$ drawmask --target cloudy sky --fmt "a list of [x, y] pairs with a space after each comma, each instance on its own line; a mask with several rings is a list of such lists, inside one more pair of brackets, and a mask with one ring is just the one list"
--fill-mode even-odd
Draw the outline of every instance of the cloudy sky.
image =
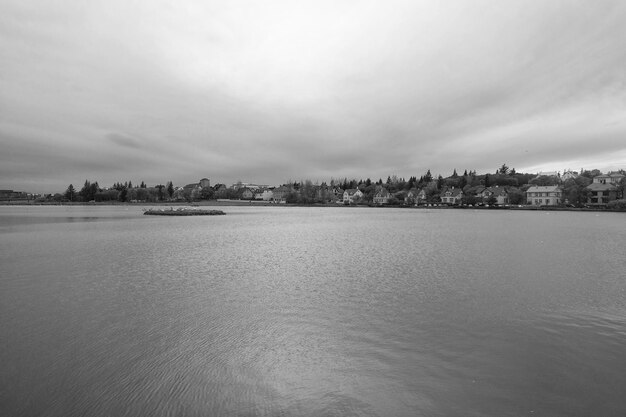
[[453, 169], [492, 172], [503, 163], [522, 171], [626, 168], [626, 1], [495, 0], [369, 1], [360, 0], [258, 1], [1, 0], [0, 5], [0, 188], [42, 192], [63, 191], [69, 183], [80, 186], [87, 178], [104, 186], [119, 181], [186, 184], [208, 176], [213, 183], [251, 182], [273, 184], [302, 179], [356, 178], [423, 175], [427, 169], [447, 177]]

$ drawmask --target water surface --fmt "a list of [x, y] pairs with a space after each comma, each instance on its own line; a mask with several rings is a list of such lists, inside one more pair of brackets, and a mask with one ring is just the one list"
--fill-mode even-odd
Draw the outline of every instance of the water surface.
[[265, 207], [227, 207], [228, 216], [190, 217], [143, 216], [139, 207], [0, 207], [0, 414], [16, 416], [182, 416], [486, 416], [542, 415], [547, 416], [623, 416], [626, 409], [626, 293], [625, 270], [626, 216], [616, 213]]

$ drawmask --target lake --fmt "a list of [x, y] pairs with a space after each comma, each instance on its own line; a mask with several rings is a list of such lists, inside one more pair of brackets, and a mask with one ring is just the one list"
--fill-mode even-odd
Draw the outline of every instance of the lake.
[[221, 207], [228, 215], [183, 217], [142, 216], [141, 206], [5, 207], [0, 208], [0, 416], [622, 416], [626, 415], [626, 213], [609, 213], [412, 209], [266, 207]]

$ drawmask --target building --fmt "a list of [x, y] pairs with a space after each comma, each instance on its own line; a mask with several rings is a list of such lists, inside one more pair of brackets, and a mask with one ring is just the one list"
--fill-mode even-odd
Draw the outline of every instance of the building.
[[415, 205], [418, 203], [420, 190], [416, 188], [411, 188], [407, 193], [404, 199], [405, 204], [410, 205]]
[[559, 178], [559, 173], [555, 171], [540, 171], [535, 178], [538, 178], [542, 176], [555, 177]]
[[349, 189], [344, 191], [343, 196], [343, 200], [344, 204], [349, 204], [354, 203], [354, 201], [359, 199], [363, 197], [363, 193], [358, 189]]
[[254, 198], [254, 194], [255, 195], [253, 190], [247, 187], [245, 187], [243, 188], [238, 190], [241, 199], [247, 200], [251, 200]]
[[483, 190], [482, 193], [484, 201], [485, 202], [493, 197], [496, 205], [505, 205], [509, 203], [508, 193], [505, 188], [496, 186], [497, 187], [489, 187]]
[[379, 187], [376, 191], [376, 192], [373, 198], [373, 203], [379, 205], [388, 204], [389, 200], [391, 197], [391, 195], [387, 189], [383, 187]]
[[208, 178], [204, 178], [199, 181], [199, 183], [200, 187], [204, 189], [205, 188], [210, 187], [210, 180]]
[[9, 190], [0, 190], [0, 201], [11, 200], [25, 200], [29, 198], [29, 197], [28, 193], [19, 191]]
[[623, 191], [620, 186], [622, 181], [625, 177], [623, 174], [617, 173], [611, 173], [607, 174], [602, 174], [593, 178], [593, 182], [586, 189], [588, 192], [588, 197], [587, 204], [595, 206], [605, 206], [611, 201], [623, 198]]
[[578, 173], [575, 171], [567, 170], [563, 172], [563, 173], [561, 176], [561, 180], [564, 181], [571, 179], [574, 179], [578, 177]]
[[425, 189], [423, 187], [418, 193], [416, 203], [417, 205], [426, 203], [427, 199], [427, 194]]
[[274, 189], [272, 192], [272, 200], [275, 202], [281, 203], [285, 203], [287, 198], [287, 195], [291, 193], [293, 191], [292, 188], [283, 185]]
[[526, 192], [527, 203], [534, 206], [555, 206], [561, 204], [562, 196], [562, 189], [558, 186], [531, 186]]
[[445, 204], [455, 205], [460, 203], [463, 196], [463, 192], [461, 188], [452, 187], [444, 190], [441, 192], [440, 197], [442, 203]]

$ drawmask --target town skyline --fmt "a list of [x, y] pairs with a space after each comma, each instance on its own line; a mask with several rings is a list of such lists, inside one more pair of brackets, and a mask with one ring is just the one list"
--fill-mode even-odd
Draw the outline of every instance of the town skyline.
[[247, 187], [272, 189], [285, 185], [310, 183], [316, 185], [340, 185], [344, 182], [360, 184], [366, 182], [386, 184], [390, 179], [394, 182], [406, 182], [412, 178], [419, 179], [430, 176], [434, 182], [439, 178], [444, 179], [454, 178], [466, 174], [481, 178], [491, 175], [501, 175], [501, 169], [506, 168], [511, 174], [527, 176], [556, 176], [560, 178], [562, 174], [567, 174], [568, 179], [571, 175], [578, 176], [584, 172], [596, 175], [617, 172], [624, 172], [623, 166], [617, 169], [603, 170], [593, 167], [589, 169], [581, 168], [577, 170], [570, 169], [558, 170], [554, 169], [545, 171], [529, 172], [517, 169], [505, 163], [487, 172], [482, 172], [472, 169], [453, 169], [445, 175], [426, 169], [423, 173], [406, 175], [389, 174], [380, 177], [368, 176], [332, 176], [328, 178], [318, 179], [305, 176], [285, 179], [274, 183], [265, 182], [254, 179], [238, 179], [234, 181], [224, 181], [218, 176], [205, 175], [194, 180], [182, 175], [183, 181], [166, 180], [162, 179], [152, 182], [141, 179], [136, 180], [131, 177], [121, 178], [108, 182], [88, 175], [84, 180], [66, 181], [56, 189], [48, 189], [40, 191], [10, 187], [0, 183], [0, 190], [16, 192], [41, 196], [45, 195], [62, 194], [66, 192], [69, 185], [79, 190], [84, 182], [95, 184], [102, 190], [114, 189], [123, 186], [129, 188], [152, 188], [172, 184], [173, 188], [177, 189], [193, 184], [198, 184], [206, 181], [212, 188], [218, 185], [222, 185], [228, 188], [238, 188]]

